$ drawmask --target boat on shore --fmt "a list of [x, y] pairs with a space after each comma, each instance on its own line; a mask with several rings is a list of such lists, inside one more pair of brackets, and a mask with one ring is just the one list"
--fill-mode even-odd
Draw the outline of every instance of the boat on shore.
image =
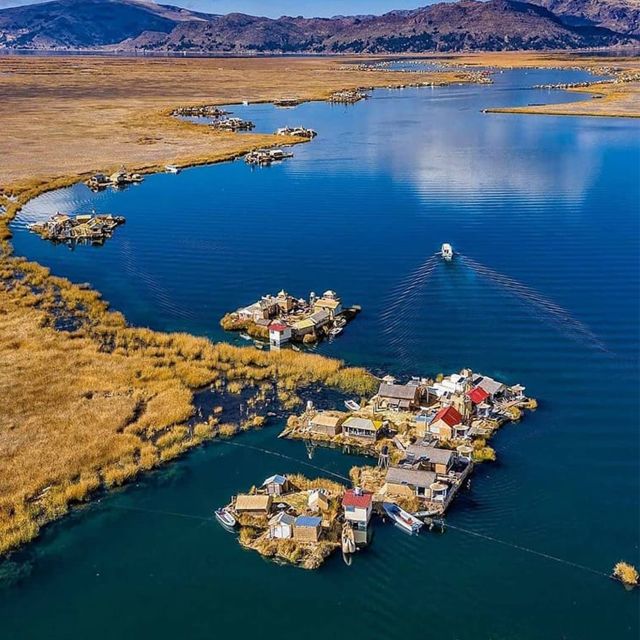
[[231, 530], [235, 528], [237, 521], [235, 517], [231, 513], [228, 508], [220, 508], [215, 510], [214, 514], [216, 518], [221, 525], [227, 529]]
[[387, 516], [393, 520], [396, 524], [409, 533], [418, 533], [424, 523], [414, 516], [400, 508], [397, 504], [383, 502], [383, 508]]
[[450, 261], [453, 259], [454, 253], [451, 244], [447, 243], [443, 243], [441, 249], [441, 253], [440, 251], [442, 258], [446, 261]]

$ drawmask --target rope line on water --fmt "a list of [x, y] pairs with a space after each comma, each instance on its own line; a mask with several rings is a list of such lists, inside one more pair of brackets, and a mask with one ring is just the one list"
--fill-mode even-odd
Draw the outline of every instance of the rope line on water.
[[609, 578], [610, 576], [603, 572], [584, 565], [533, 549], [478, 532], [445, 522], [445, 527], [476, 537], [509, 547], [553, 561], [597, 575]]
[[157, 515], [163, 515], [203, 521], [212, 521], [212, 517], [199, 516], [191, 514], [161, 510], [151, 509], [136, 507], [117, 505], [110, 505], [110, 508], [114, 508], [120, 510], [154, 514]]
[[348, 477], [321, 467], [288, 455], [282, 453], [243, 443], [225, 441], [220, 443], [226, 445], [246, 448], [289, 460], [297, 463], [317, 470], [343, 480], [350, 481]]

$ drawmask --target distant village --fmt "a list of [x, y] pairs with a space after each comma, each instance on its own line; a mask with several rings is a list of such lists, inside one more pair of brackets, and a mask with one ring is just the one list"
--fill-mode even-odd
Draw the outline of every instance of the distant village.
[[332, 290], [325, 291], [320, 297], [312, 292], [308, 299], [296, 298], [282, 289], [277, 295], [265, 295], [255, 302], [226, 315], [221, 320], [221, 326], [227, 331], [239, 331], [243, 335], [257, 340], [268, 341], [271, 348], [279, 348], [288, 343], [314, 344], [323, 339], [339, 335], [350, 320], [354, 318], [360, 310], [359, 306], [343, 307], [341, 298]]
[[215, 517], [228, 529], [240, 528], [240, 543], [266, 556], [278, 558], [306, 568], [317, 568], [333, 551], [341, 549], [346, 558], [371, 542], [371, 517], [379, 516], [409, 533], [416, 533], [426, 524], [430, 528], [444, 527], [443, 516], [457, 493], [469, 485], [475, 463], [495, 459], [495, 452], [486, 444], [490, 437], [504, 423], [521, 419], [524, 410], [537, 408], [536, 401], [527, 397], [523, 386], [506, 384], [465, 368], [459, 373], [431, 378], [414, 378], [402, 384], [389, 375], [381, 380], [377, 393], [369, 399], [345, 401], [345, 410], [317, 411], [311, 401], [301, 415], [290, 417], [281, 437], [303, 439], [307, 442], [341, 447], [346, 451], [374, 456], [376, 464], [351, 469], [352, 489], [325, 479], [309, 480], [301, 476], [273, 475], [246, 493], [234, 496], [228, 506], [218, 510]]

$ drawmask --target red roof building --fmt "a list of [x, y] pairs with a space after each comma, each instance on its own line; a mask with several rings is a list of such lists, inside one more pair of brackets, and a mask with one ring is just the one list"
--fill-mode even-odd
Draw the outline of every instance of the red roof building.
[[286, 330], [290, 328], [288, 326], [281, 323], [271, 323], [273, 324], [269, 325], [269, 330], [281, 333], [286, 331]]
[[342, 505], [344, 507], [351, 507], [363, 509], [368, 509], [372, 506], [373, 493], [361, 490], [349, 489], [343, 494]]
[[455, 408], [451, 406], [447, 406], [440, 409], [433, 419], [432, 423], [436, 423], [441, 420], [445, 422], [449, 427], [454, 427], [462, 422], [462, 416]]
[[489, 396], [488, 392], [482, 388], [478, 386], [473, 389], [467, 394], [471, 401], [475, 404], [480, 404], [486, 400]]

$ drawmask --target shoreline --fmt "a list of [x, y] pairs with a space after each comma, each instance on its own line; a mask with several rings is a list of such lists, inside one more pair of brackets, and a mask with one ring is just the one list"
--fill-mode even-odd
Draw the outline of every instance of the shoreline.
[[[19, 506], [4, 498], [0, 498], [0, 528], [4, 529], [0, 555], [35, 538], [42, 526], [61, 517], [75, 504], [91, 499], [95, 491], [124, 483], [145, 470], [155, 468], [214, 437], [211, 425], [189, 430], [184, 426], [193, 406], [192, 393], [220, 379], [236, 379], [239, 384], [247, 384], [247, 374], [262, 376], [264, 370], [293, 381], [294, 387], [308, 380], [351, 390], [358, 385], [366, 386], [372, 374], [361, 369], [348, 367], [341, 361], [323, 356], [296, 354], [278, 356], [263, 354], [252, 348], [240, 348], [185, 334], [167, 333], [129, 326], [121, 314], [111, 311], [98, 292], [50, 274], [47, 268], [13, 254], [9, 224], [28, 201], [49, 191], [73, 185], [91, 174], [90, 170], [79, 174], [26, 179], [5, 187], [0, 198], [6, 209], [0, 220], [0, 284], [5, 284], [0, 293], [7, 298], [7, 319], [0, 318], [0, 345], [20, 361], [26, 356], [29, 366], [38, 367], [34, 376], [48, 374], [48, 360], [57, 350], [60, 355], [60, 378], [65, 379], [64, 356], [72, 355], [69, 361], [74, 376], [75, 348], [87, 364], [105, 372], [98, 382], [93, 371], [88, 384], [69, 392], [69, 408], [75, 410], [95, 386], [101, 387], [100, 394], [110, 394], [114, 388], [120, 414], [113, 414], [106, 395], [98, 397], [98, 415], [109, 414], [108, 424], [120, 421], [124, 435], [142, 437], [133, 454], [128, 441], [125, 455], [109, 459], [107, 466], [80, 467], [62, 483], [21, 489], [23, 504]], [[207, 155], [178, 160], [165, 158], [155, 163], [130, 166], [134, 171], [147, 174], [158, 172], [170, 161], [183, 168], [233, 160], [256, 147], [281, 146], [281, 141], [272, 135], [263, 136], [266, 140], [256, 146], [256, 136], [250, 133], [243, 145], [237, 137], [234, 150], [213, 150]], [[81, 328], [72, 335], [53, 329], [56, 313], [72, 313], [80, 308]], [[25, 409], [35, 393], [25, 388], [25, 396], [18, 400], [14, 415], [32, 417], [37, 421], [42, 414]], [[145, 371], [147, 367], [159, 369], [141, 381], [135, 379], [134, 369]], [[385, 81], [378, 88], [390, 88], [389, 74], [401, 73], [404, 81], [410, 72], [385, 72]], [[198, 124], [183, 123], [179, 125], [206, 135]], [[331, 92], [327, 91], [324, 97], [308, 97], [301, 101], [326, 100]], [[167, 113], [173, 106], [156, 112], [168, 120]], [[227, 105], [229, 101], [221, 99], [206, 104]], [[195, 353], [201, 360], [190, 368]], [[286, 144], [297, 144], [308, 140], [288, 140]], [[28, 373], [26, 387], [35, 383]], [[265, 97], [251, 102], [272, 102]], [[452, 74], [456, 82], [463, 82], [458, 74]], [[112, 372], [117, 365], [120, 378]], [[30, 516], [36, 502], [35, 517]], [[105, 470], [111, 474], [108, 481]]]

